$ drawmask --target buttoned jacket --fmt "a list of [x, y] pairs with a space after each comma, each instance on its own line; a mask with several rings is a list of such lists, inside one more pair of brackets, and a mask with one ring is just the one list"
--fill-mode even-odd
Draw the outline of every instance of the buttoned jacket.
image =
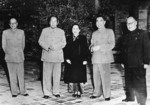
[[48, 27], [43, 29], [40, 37], [38, 43], [39, 41], [39, 45], [43, 48], [42, 53], [42, 55], [41, 60], [47, 62], [63, 62], [64, 60], [63, 50], [62, 50], [65, 46], [66, 45], [66, 41], [65, 34], [63, 30], [59, 28], [52, 29], [51, 27]]
[[150, 40], [147, 32], [143, 30], [137, 29], [133, 31], [128, 33], [125, 35], [124, 36], [122, 42], [121, 53], [122, 51], [121, 56], [122, 54], [121, 58], [122, 58], [121, 60], [123, 64], [127, 67], [143, 67], [145, 63], [146, 64], [149, 64], [150, 60]]
[[6, 29], [8, 30], [4, 30], [2, 36], [2, 47], [5, 53], [5, 58], [6, 62], [23, 62], [24, 60], [24, 55], [23, 51], [25, 47], [25, 38], [24, 31], [20, 29], [16, 29], [15, 31], [12, 31], [12, 29]]
[[91, 47], [95, 46], [99, 46], [101, 48], [97, 51], [94, 51], [92, 54], [92, 61], [93, 65], [95, 63], [110, 63], [114, 61], [114, 59], [112, 49], [114, 48], [115, 44], [115, 40], [114, 33], [112, 29], [110, 29], [104, 28], [106, 29], [99, 31], [100, 30], [95, 30], [97, 31], [93, 32], [91, 42]]

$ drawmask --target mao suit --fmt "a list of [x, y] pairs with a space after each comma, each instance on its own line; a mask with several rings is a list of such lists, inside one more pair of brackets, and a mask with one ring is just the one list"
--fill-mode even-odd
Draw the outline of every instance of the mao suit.
[[140, 105], [145, 105], [147, 97], [146, 77], [146, 69], [144, 68], [144, 64], [149, 64], [150, 60], [150, 42], [149, 38], [148, 33], [142, 30], [137, 29], [133, 31], [128, 33], [123, 37], [122, 46], [122, 63], [124, 64], [125, 68], [125, 82], [126, 98], [129, 100], [135, 100], [135, 96], [137, 99], [138, 103], [140, 103]]
[[2, 47], [5, 53], [5, 60], [7, 64], [10, 80], [10, 84], [12, 95], [17, 95], [18, 93], [22, 94], [26, 94], [25, 84], [24, 77], [24, 51], [23, 53], [25, 46], [25, 38], [24, 31], [20, 29], [15, 29], [17, 30], [13, 31], [10, 29], [6, 29], [8, 30], [4, 30], [2, 36]]
[[113, 52], [112, 54], [112, 49], [113, 49], [115, 45], [115, 41], [114, 34], [113, 30], [105, 28], [104, 30], [95, 30], [97, 31], [93, 32], [91, 42], [91, 47], [95, 46], [99, 46], [100, 48], [98, 51], [94, 51], [92, 54], [93, 73], [94, 89], [93, 96], [99, 96], [103, 95], [105, 99], [106, 98], [109, 98], [111, 94], [110, 90], [111, 86], [110, 69], [111, 71], [110, 64], [110, 63], [114, 61]]
[[65, 34], [63, 30], [59, 28], [52, 29], [51, 27], [48, 27], [43, 29], [40, 37], [38, 43], [39, 41], [39, 45], [42, 47], [42, 55], [41, 59], [43, 62], [43, 89], [44, 95], [51, 96], [51, 95], [55, 95], [59, 94], [59, 88], [61, 72], [61, 62], [65, 61], [64, 60], [63, 50], [62, 50], [65, 46], [66, 45], [66, 41]]

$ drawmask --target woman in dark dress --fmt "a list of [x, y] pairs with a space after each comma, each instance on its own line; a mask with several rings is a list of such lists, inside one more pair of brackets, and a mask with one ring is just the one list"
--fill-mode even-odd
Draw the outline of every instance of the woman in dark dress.
[[87, 60], [89, 53], [88, 45], [87, 44], [87, 40], [85, 36], [81, 35], [80, 34], [80, 28], [78, 24], [74, 24], [72, 27], [72, 35], [70, 35], [67, 39], [67, 44], [65, 48], [66, 69], [64, 75], [64, 79], [65, 83], [73, 83], [73, 90], [74, 92], [72, 96], [75, 97], [81, 97], [82, 90], [80, 84], [80, 83], [84, 83], [87, 82], [86, 69]]

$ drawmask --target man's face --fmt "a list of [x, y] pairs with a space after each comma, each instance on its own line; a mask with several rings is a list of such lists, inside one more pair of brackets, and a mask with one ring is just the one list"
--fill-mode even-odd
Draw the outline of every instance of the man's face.
[[134, 31], [137, 27], [137, 22], [133, 17], [129, 17], [127, 20], [127, 27], [129, 31]]
[[58, 24], [57, 18], [55, 17], [51, 17], [50, 24], [51, 29], [52, 28], [56, 28]]
[[98, 17], [96, 20], [96, 25], [98, 29], [105, 27], [105, 25], [106, 21], [101, 17]]
[[10, 20], [10, 28], [12, 29], [16, 29], [18, 25], [17, 20], [13, 18]]

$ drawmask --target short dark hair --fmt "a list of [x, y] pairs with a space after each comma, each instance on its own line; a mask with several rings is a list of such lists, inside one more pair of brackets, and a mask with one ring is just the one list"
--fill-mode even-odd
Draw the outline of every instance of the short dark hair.
[[76, 25], [80, 28], [78, 29], [81, 29], [80, 24], [76, 23], [73, 23], [71, 27], [71, 30], [75, 24]]
[[108, 16], [104, 14], [98, 14], [96, 17], [96, 19], [100, 17], [104, 18], [102, 19], [106, 21], [108, 20]]
[[53, 15], [49, 16], [47, 20], [48, 22], [49, 23], [52, 17], [54, 17], [58, 20], [56, 21], [59, 22], [59, 19], [57, 15]]

